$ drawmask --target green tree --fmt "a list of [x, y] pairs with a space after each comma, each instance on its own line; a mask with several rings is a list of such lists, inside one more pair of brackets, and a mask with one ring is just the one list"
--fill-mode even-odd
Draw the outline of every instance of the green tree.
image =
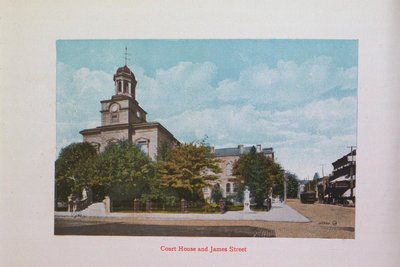
[[62, 149], [55, 163], [55, 177], [56, 199], [59, 200], [65, 201], [71, 193], [79, 195], [82, 191], [83, 187], [90, 185], [90, 181], [95, 174], [97, 154], [95, 149], [89, 143], [83, 142], [85, 143], [73, 143]]
[[91, 180], [91, 184], [94, 193], [94, 197], [98, 200], [103, 199], [105, 195], [109, 195], [113, 200], [131, 200], [142, 197], [144, 195], [151, 196], [153, 190], [157, 187], [156, 170], [155, 164], [150, 159], [150, 158], [141, 151], [135, 145], [128, 141], [122, 141], [118, 143], [113, 143], [107, 146], [104, 152], [100, 154], [97, 163], [97, 174], [95, 178]]
[[223, 191], [219, 184], [215, 184], [212, 189], [211, 194], [211, 198], [214, 203], [219, 203], [219, 202], [223, 197]]
[[233, 174], [237, 176], [239, 181], [238, 192], [241, 196], [245, 186], [249, 186], [249, 189], [255, 200], [257, 207], [262, 207], [263, 201], [267, 197], [269, 188], [270, 188], [274, 185], [283, 187], [283, 171], [280, 165], [271, 159], [266, 157], [263, 153], [257, 153], [255, 147], [252, 147], [251, 151], [247, 154], [243, 154], [235, 163], [233, 167]]
[[184, 198], [187, 200], [195, 201], [204, 200], [202, 189], [210, 184], [210, 182], [218, 178], [216, 174], [222, 171], [221, 170], [218, 164], [219, 161], [214, 157], [210, 151], [210, 149], [203, 144], [187, 143], [189, 144], [182, 144], [172, 149], [169, 160], [160, 162], [160, 173], [163, 184], [166, 188], [170, 188], [174, 190], [180, 198]]
[[299, 185], [298, 177], [294, 174], [289, 172], [287, 174], [287, 197], [290, 198], [297, 198], [297, 196]]
[[166, 161], [170, 160], [173, 147], [172, 143], [170, 142], [162, 142], [158, 150], [157, 156], [157, 160], [162, 161]]

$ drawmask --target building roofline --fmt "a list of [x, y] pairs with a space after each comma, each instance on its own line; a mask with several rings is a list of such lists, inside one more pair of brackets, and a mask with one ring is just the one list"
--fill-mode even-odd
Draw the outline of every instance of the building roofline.
[[165, 128], [161, 123], [157, 122], [143, 122], [145, 123], [140, 123], [132, 124], [132, 129], [134, 130], [138, 129], [142, 129], [157, 128], [166, 134], [172, 139], [178, 143], [180, 143], [174, 136], [174, 135]]
[[169, 136], [169, 137], [175, 141], [175, 142], [180, 143], [174, 136], [174, 135], [165, 128], [161, 123], [157, 122], [146, 122], [142, 123], [129, 124], [128, 123], [120, 124], [109, 125], [96, 127], [96, 128], [85, 129], [79, 132], [82, 135], [98, 134], [102, 132], [103, 131], [111, 130], [128, 129], [130, 126], [132, 130], [145, 129], [157, 128], [158, 129]]

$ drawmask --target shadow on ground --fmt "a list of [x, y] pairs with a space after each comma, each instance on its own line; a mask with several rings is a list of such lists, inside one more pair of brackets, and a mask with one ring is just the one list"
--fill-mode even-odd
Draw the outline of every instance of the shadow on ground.
[[179, 236], [202, 237], [276, 237], [274, 230], [247, 226], [187, 226], [165, 225], [124, 224], [123, 223], [105, 223], [101, 224], [84, 225], [64, 226], [55, 226], [55, 235], [99, 235], [108, 236], [112, 235], [119, 236]]

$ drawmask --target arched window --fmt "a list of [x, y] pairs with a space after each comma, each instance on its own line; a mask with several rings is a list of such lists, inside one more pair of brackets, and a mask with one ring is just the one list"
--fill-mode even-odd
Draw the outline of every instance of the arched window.
[[236, 193], [237, 191], [237, 184], [235, 183], [233, 183], [233, 192]]
[[136, 140], [136, 144], [137, 146], [144, 154], [149, 155], [149, 140], [144, 138], [139, 138], [141, 139]]
[[124, 83], [124, 85], [123, 92], [126, 93], [128, 92], [128, 88], [129, 84], [126, 80]]
[[232, 184], [228, 183], [226, 185], [226, 193], [230, 193], [231, 191], [231, 185]]
[[233, 169], [232, 164], [230, 161], [226, 166], [225, 169], [225, 174], [229, 176], [233, 175], [232, 174], [232, 167]]
[[92, 147], [94, 147], [97, 153], [101, 152], [100, 151], [100, 144], [96, 142], [91, 142], [90, 145], [91, 143]]
[[122, 81], [119, 81], [118, 84], [118, 92], [121, 92], [122, 90]]

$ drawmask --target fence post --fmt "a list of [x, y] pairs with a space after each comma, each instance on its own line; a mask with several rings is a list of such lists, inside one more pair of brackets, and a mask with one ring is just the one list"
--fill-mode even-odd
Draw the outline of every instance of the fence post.
[[187, 202], [186, 200], [182, 198], [181, 201], [181, 211], [182, 213], [186, 213], [187, 211]]
[[140, 199], [139, 201], [136, 197], [134, 200], [134, 205], [133, 209], [134, 207], [134, 212], [139, 212], [140, 210]]
[[223, 213], [225, 212], [225, 201], [221, 198], [219, 202], [220, 212]]

